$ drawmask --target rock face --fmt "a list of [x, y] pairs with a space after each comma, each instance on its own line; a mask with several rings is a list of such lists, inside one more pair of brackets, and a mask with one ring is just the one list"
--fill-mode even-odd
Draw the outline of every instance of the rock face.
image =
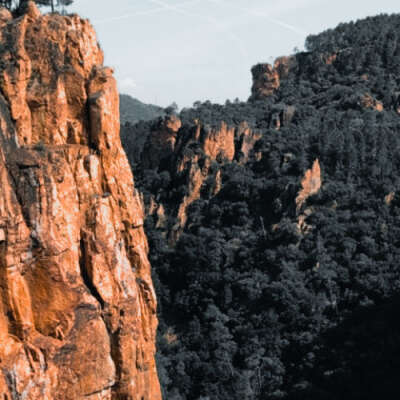
[[280, 79], [278, 71], [270, 64], [266, 63], [267, 64], [259, 64], [253, 67], [252, 70], [253, 79], [252, 94], [251, 98], [256, 100], [261, 99], [267, 97], [271, 95], [279, 88], [280, 84]]
[[[261, 137], [261, 133], [252, 130], [245, 121], [235, 126], [228, 126], [223, 120], [214, 127], [204, 126], [199, 120], [195, 120], [190, 129], [182, 124], [177, 116], [168, 116], [158, 122], [148, 136], [141, 153], [141, 164], [144, 168], [162, 171], [168, 171], [173, 180], [183, 182], [184, 194], [173, 209], [163, 204], [153, 197], [141, 199], [147, 215], [157, 216], [157, 227], [163, 230], [169, 238], [169, 243], [172, 245], [177, 241], [187, 222], [187, 210], [190, 205], [201, 197], [202, 191], [209, 192], [211, 196], [215, 196], [221, 188], [221, 173], [220, 168], [223, 163], [235, 160], [240, 163], [246, 163], [249, 159], [257, 157], [253, 150], [256, 143]], [[171, 217], [172, 225], [167, 223], [167, 214]]]
[[144, 168], [156, 168], [163, 160], [168, 158], [174, 151], [177, 137], [177, 133], [181, 127], [181, 122], [179, 118], [173, 115], [166, 117], [160, 121], [156, 129], [151, 132], [147, 140], [148, 144], [149, 152], [143, 153], [142, 156], [142, 164]]
[[154, 359], [156, 320], [156, 303], [147, 255], [147, 241], [143, 229], [143, 214], [140, 200], [134, 188], [132, 175], [119, 138], [118, 92], [111, 70], [102, 66], [103, 56], [91, 25], [77, 16], [41, 15], [34, 3], [29, 3], [26, 14], [14, 20], [4, 8], [0, 12], [0, 176], [0, 397], [6, 399], [137, 399], [156, 400], [161, 398]]
[[225, 122], [221, 122], [219, 128], [215, 129], [207, 129], [204, 133], [201, 138], [202, 147], [204, 152], [210, 159], [215, 160], [219, 158], [219, 157], [227, 160], [232, 161], [235, 155], [235, 127], [228, 127]]
[[251, 70], [253, 79], [253, 83], [251, 91], [252, 93], [250, 100], [260, 100], [273, 95], [280, 86], [281, 80], [286, 78], [289, 74], [289, 71], [293, 68], [296, 63], [296, 58], [293, 56], [289, 57], [280, 57], [276, 59], [273, 66], [267, 63], [255, 65]]
[[302, 189], [299, 192], [297, 197], [295, 201], [297, 210], [301, 210], [300, 209], [307, 199], [309, 197], [313, 195], [318, 193], [322, 185], [321, 170], [318, 158], [316, 159], [313, 164], [311, 169], [307, 170], [301, 182]]

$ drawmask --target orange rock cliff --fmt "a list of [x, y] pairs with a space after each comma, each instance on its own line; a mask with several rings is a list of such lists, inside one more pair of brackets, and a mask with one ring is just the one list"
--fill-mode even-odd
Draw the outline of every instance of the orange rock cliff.
[[22, 17], [14, 18], [4, 9], [0, 9], [0, 179], [0, 399], [90, 399], [159, 400], [161, 396], [154, 360], [156, 321], [156, 302], [147, 255], [147, 241], [143, 229], [143, 213], [140, 200], [134, 188], [132, 175], [119, 139], [119, 110], [117, 89], [111, 70], [102, 66], [103, 56], [91, 25], [77, 16], [42, 15], [31, 1]]

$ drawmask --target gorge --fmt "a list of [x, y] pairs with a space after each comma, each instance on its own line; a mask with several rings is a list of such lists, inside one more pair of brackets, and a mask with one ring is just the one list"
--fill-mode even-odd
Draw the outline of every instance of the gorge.
[[400, 326], [398, 319], [400, 276], [400, 135], [400, 14], [382, 15], [344, 24], [307, 38], [305, 50], [251, 68], [253, 81], [247, 101], [201, 102], [180, 110], [150, 106], [118, 93], [112, 69], [103, 65], [103, 56], [92, 24], [76, 15], [42, 14], [31, 0], [21, 13], [0, 9], [0, 396], [1, 400], [162, 400], [367, 400], [399, 397]]

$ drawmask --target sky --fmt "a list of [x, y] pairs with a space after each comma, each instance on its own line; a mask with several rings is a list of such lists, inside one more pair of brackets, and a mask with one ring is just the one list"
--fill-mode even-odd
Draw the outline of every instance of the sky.
[[175, 101], [180, 108], [191, 106], [196, 100], [220, 103], [237, 98], [244, 101], [249, 97], [251, 85], [251, 67], [258, 62], [272, 62], [276, 57], [293, 53], [294, 48], [303, 49], [305, 37], [335, 26], [340, 23], [382, 13], [400, 12], [400, 3], [395, 0], [287, 0], [76, 0], [69, 10], [90, 19], [96, 30], [100, 44], [105, 54], [105, 64], [114, 68], [120, 92], [131, 95], [146, 103], [156, 104], [165, 107]]

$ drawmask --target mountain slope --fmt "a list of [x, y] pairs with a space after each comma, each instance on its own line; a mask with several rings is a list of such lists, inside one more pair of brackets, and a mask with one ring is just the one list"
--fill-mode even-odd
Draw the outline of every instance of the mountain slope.
[[[160, 324], [158, 346], [158, 368], [166, 399], [204, 399], [375, 399], [384, 395], [396, 399], [400, 393], [398, 388], [400, 328], [394, 317], [400, 285], [399, 219], [400, 215], [400, 19], [399, 15], [381, 15], [338, 27], [308, 38], [306, 44], [309, 51], [277, 59], [274, 65], [260, 64], [252, 68], [253, 84], [250, 101], [218, 105], [207, 102], [182, 111], [180, 115], [137, 125], [124, 142], [146, 209], [145, 227], [149, 237], [155, 284], [160, 301]], [[146, 137], [142, 147], [130, 147], [137, 137]]]
[[120, 116], [121, 124], [123, 125], [127, 123], [134, 124], [140, 121], [147, 121], [164, 115], [164, 111], [163, 108], [150, 104], [143, 103], [137, 99], [125, 94], [120, 94]]

